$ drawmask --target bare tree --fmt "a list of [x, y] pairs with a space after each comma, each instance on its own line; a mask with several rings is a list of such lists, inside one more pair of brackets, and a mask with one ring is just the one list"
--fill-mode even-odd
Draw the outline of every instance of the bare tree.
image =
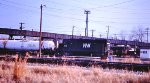
[[140, 26], [135, 27], [131, 32], [130, 36], [129, 34], [129, 39], [134, 41], [138, 41], [143, 42], [144, 34], [144, 30], [143, 26], [140, 25]]
[[121, 31], [119, 35], [121, 39], [121, 40], [125, 40], [126, 38], [126, 32], [125, 31]]

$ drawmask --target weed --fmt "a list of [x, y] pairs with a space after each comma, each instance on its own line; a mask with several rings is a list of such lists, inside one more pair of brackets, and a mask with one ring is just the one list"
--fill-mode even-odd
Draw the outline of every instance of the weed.
[[22, 76], [23, 77], [24, 77], [26, 72], [26, 68], [27, 58], [21, 59], [23, 58], [19, 58], [17, 54], [16, 55], [14, 66], [14, 71], [13, 76], [14, 80], [20, 80]]

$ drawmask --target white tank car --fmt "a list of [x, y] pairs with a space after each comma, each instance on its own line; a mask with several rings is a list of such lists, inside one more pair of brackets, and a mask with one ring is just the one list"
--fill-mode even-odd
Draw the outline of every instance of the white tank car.
[[[3, 49], [15, 50], [22, 51], [30, 51], [39, 50], [39, 41], [25, 40], [0, 40], [0, 48]], [[42, 41], [42, 49], [41, 47], [42, 50], [46, 49], [49, 50], [47, 49], [51, 50], [54, 50], [55, 46], [55, 45], [53, 41]]]

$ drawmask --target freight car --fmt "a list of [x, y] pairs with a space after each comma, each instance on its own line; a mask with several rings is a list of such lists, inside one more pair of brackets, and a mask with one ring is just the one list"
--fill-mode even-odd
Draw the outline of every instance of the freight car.
[[[27, 40], [0, 40], [0, 54], [17, 53], [15, 52], [30, 52], [28, 51], [33, 52], [40, 50], [39, 49], [39, 41]], [[50, 53], [54, 50], [55, 46], [54, 42], [52, 41], [42, 41], [42, 47], [41, 48], [43, 53]]]
[[105, 39], [64, 39], [62, 43], [60, 45], [59, 43], [59, 48], [57, 49], [56, 56], [64, 56], [62, 55], [69, 56], [87, 56], [96, 57], [100, 57], [104, 58], [105, 57], [105, 53], [107, 45], [107, 40]]
[[109, 50], [112, 50], [114, 55], [116, 55], [118, 57], [123, 57], [127, 56], [134, 57], [139, 57], [140, 49], [136, 48], [133, 48], [125, 46], [113, 46], [109, 48], [111, 49]]

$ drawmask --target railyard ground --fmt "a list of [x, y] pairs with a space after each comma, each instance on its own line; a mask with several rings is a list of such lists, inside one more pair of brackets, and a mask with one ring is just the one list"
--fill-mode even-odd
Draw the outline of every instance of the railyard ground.
[[[73, 59], [74, 61], [74, 59], [83, 60], [88, 60], [99, 61], [106, 62], [110, 62], [108, 58], [104, 59], [102, 59], [99, 57], [91, 57], [79, 56], [81, 57], [74, 56], [68, 57], [70, 56], [57, 57], [53, 56], [49, 57], [48, 55], [42, 55], [42, 58], [59, 58], [69, 60]], [[116, 62], [129, 63], [133, 63], [146, 64], [150, 64], [150, 59], [146, 60], [148, 59], [144, 60], [139, 58], [127, 57], [122, 58], [114, 57], [113, 58], [111, 61], [112, 62]], [[31, 55], [27, 57], [30, 58], [38, 58], [38, 56], [32, 55], [34, 56]], [[14, 58], [17, 56], [15, 55], [7, 55], [7, 57], [11, 57]], [[0, 57], [6, 57], [6, 55], [0, 55]]]
[[21, 61], [21, 60], [19, 61], [14, 61], [16, 62], [8, 61], [0, 61], [0, 82], [3, 83], [17, 83], [15, 82], [22, 83], [27, 83], [25, 82], [34, 83], [32, 82], [37, 83], [149, 83], [150, 81], [150, 71], [148, 72], [136, 72], [125, 70], [107, 69], [103, 69], [99, 67], [88, 67], [90, 68], [75, 66], [77, 65], [72, 66], [62, 65], [55, 65], [45, 64], [31, 63], [27, 63], [26, 60]]

